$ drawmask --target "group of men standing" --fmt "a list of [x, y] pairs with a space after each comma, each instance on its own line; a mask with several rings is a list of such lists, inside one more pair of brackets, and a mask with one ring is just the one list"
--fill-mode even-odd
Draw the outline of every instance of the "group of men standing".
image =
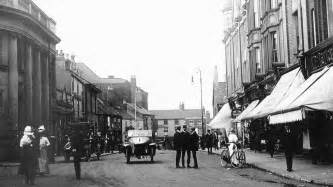
[[199, 145], [199, 137], [196, 131], [195, 132], [195, 128], [191, 128], [191, 132], [188, 132], [186, 126], [183, 126], [182, 132], [180, 127], [176, 127], [176, 131], [174, 135], [174, 147], [176, 151], [176, 168], [180, 168], [179, 161], [180, 163], [180, 158], [182, 158], [182, 168], [185, 168], [185, 152], [187, 155], [187, 168], [192, 168], [190, 164], [191, 158], [191, 153], [192, 153], [194, 164], [193, 168], [198, 168], [197, 158], [196, 155], [196, 151], [198, 151]]

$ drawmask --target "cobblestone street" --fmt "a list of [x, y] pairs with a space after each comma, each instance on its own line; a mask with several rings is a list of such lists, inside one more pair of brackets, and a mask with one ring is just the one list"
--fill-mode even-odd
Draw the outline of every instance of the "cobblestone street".
[[[219, 164], [219, 157], [216, 155], [208, 155], [204, 152], [198, 152], [199, 169], [175, 169], [174, 158], [175, 156], [173, 151], [158, 151], [155, 162], [151, 163], [147, 161], [134, 159], [131, 164], [126, 164], [124, 154], [115, 154], [103, 157], [101, 161], [82, 162], [82, 180], [77, 182], [74, 178], [74, 172], [73, 165], [68, 163], [59, 163], [51, 165], [51, 176], [37, 177], [36, 186], [46, 186], [50, 187], [55, 186], [134, 186], [207, 186], [244, 186], [248, 187], [269, 186], [315, 186], [311, 184], [301, 183], [296, 181], [285, 179], [257, 169], [251, 168], [236, 169], [232, 168], [222, 168]], [[24, 186], [22, 177], [12, 177], [10, 178], [0, 178], [0, 186]]]

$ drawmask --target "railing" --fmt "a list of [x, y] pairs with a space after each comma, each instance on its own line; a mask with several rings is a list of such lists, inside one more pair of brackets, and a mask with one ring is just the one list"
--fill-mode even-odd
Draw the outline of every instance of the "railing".
[[55, 33], [56, 31], [56, 24], [54, 20], [46, 15], [39, 7], [32, 2], [32, 0], [0, 0], [0, 6], [5, 6], [17, 9], [27, 13], [31, 15], [34, 19], [38, 20], [38, 21], [52, 32]]
[[303, 72], [305, 72], [305, 77], [309, 77], [310, 75], [324, 67], [324, 66], [333, 64], [333, 37], [327, 39], [313, 48], [306, 52], [305, 53], [303, 58], [302, 56], [302, 64]]

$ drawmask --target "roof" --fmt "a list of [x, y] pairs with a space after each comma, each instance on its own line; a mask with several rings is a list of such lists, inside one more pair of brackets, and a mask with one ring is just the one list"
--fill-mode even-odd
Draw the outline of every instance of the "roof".
[[155, 119], [177, 119], [194, 118], [201, 118], [201, 110], [199, 109], [185, 109], [183, 110], [178, 109], [174, 110], [150, 110], [149, 112], [155, 115]]
[[83, 63], [76, 63], [77, 67], [78, 68], [80, 73], [83, 78], [92, 83], [97, 83], [99, 81], [100, 77], [85, 64]]
[[[151, 112], [150, 112], [144, 108], [140, 107], [141, 106], [136, 105], [136, 112], [141, 114], [144, 115], [152, 115]], [[130, 103], [126, 103], [127, 105], [127, 107], [132, 108], [134, 111], [134, 104]]]
[[264, 117], [272, 113], [275, 109], [280, 103], [284, 99], [293, 93], [305, 80], [300, 68], [298, 68], [283, 75], [282, 75], [280, 79], [274, 88], [270, 95], [269, 95], [259, 104], [245, 117], [243, 118], [244, 120], [249, 119], [254, 119]]
[[120, 78], [100, 78], [98, 83], [105, 84], [117, 84], [129, 82], [127, 80]]

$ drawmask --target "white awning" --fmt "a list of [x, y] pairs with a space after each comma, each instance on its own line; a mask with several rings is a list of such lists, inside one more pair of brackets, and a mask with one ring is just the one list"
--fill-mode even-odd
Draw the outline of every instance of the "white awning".
[[231, 113], [231, 109], [229, 105], [229, 103], [227, 103], [223, 105], [223, 106], [214, 118], [208, 125], [210, 127], [214, 129], [219, 129], [226, 128], [224, 129], [229, 130], [231, 128], [232, 124], [231, 119], [232, 121]]
[[304, 81], [304, 78], [300, 68], [298, 68], [283, 75], [282, 75], [280, 79], [274, 88], [270, 95], [269, 95], [255, 108], [243, 119], [255, 119], [264, 117], [269, 115], [273, 113], [275, 109], [280, 103], [280, 102], [294, 92], [294, 90], [298, 88]]
[[304, 118], [303, 112], [300, 108], [299, 110], [297, 110], [280, 114], [273, 115], [269, 116], [269, 124], [278, 124], [294, 122], [298, 121], [302, 121]]
[[260, 100], [256, 100], [252, 101], [244, 111], [238, 116], [237, 117], [234, 121], [233, 119], [233, 122], [241, 122], [247, 115], [249, 113], [258, 105], [259, 101]]

